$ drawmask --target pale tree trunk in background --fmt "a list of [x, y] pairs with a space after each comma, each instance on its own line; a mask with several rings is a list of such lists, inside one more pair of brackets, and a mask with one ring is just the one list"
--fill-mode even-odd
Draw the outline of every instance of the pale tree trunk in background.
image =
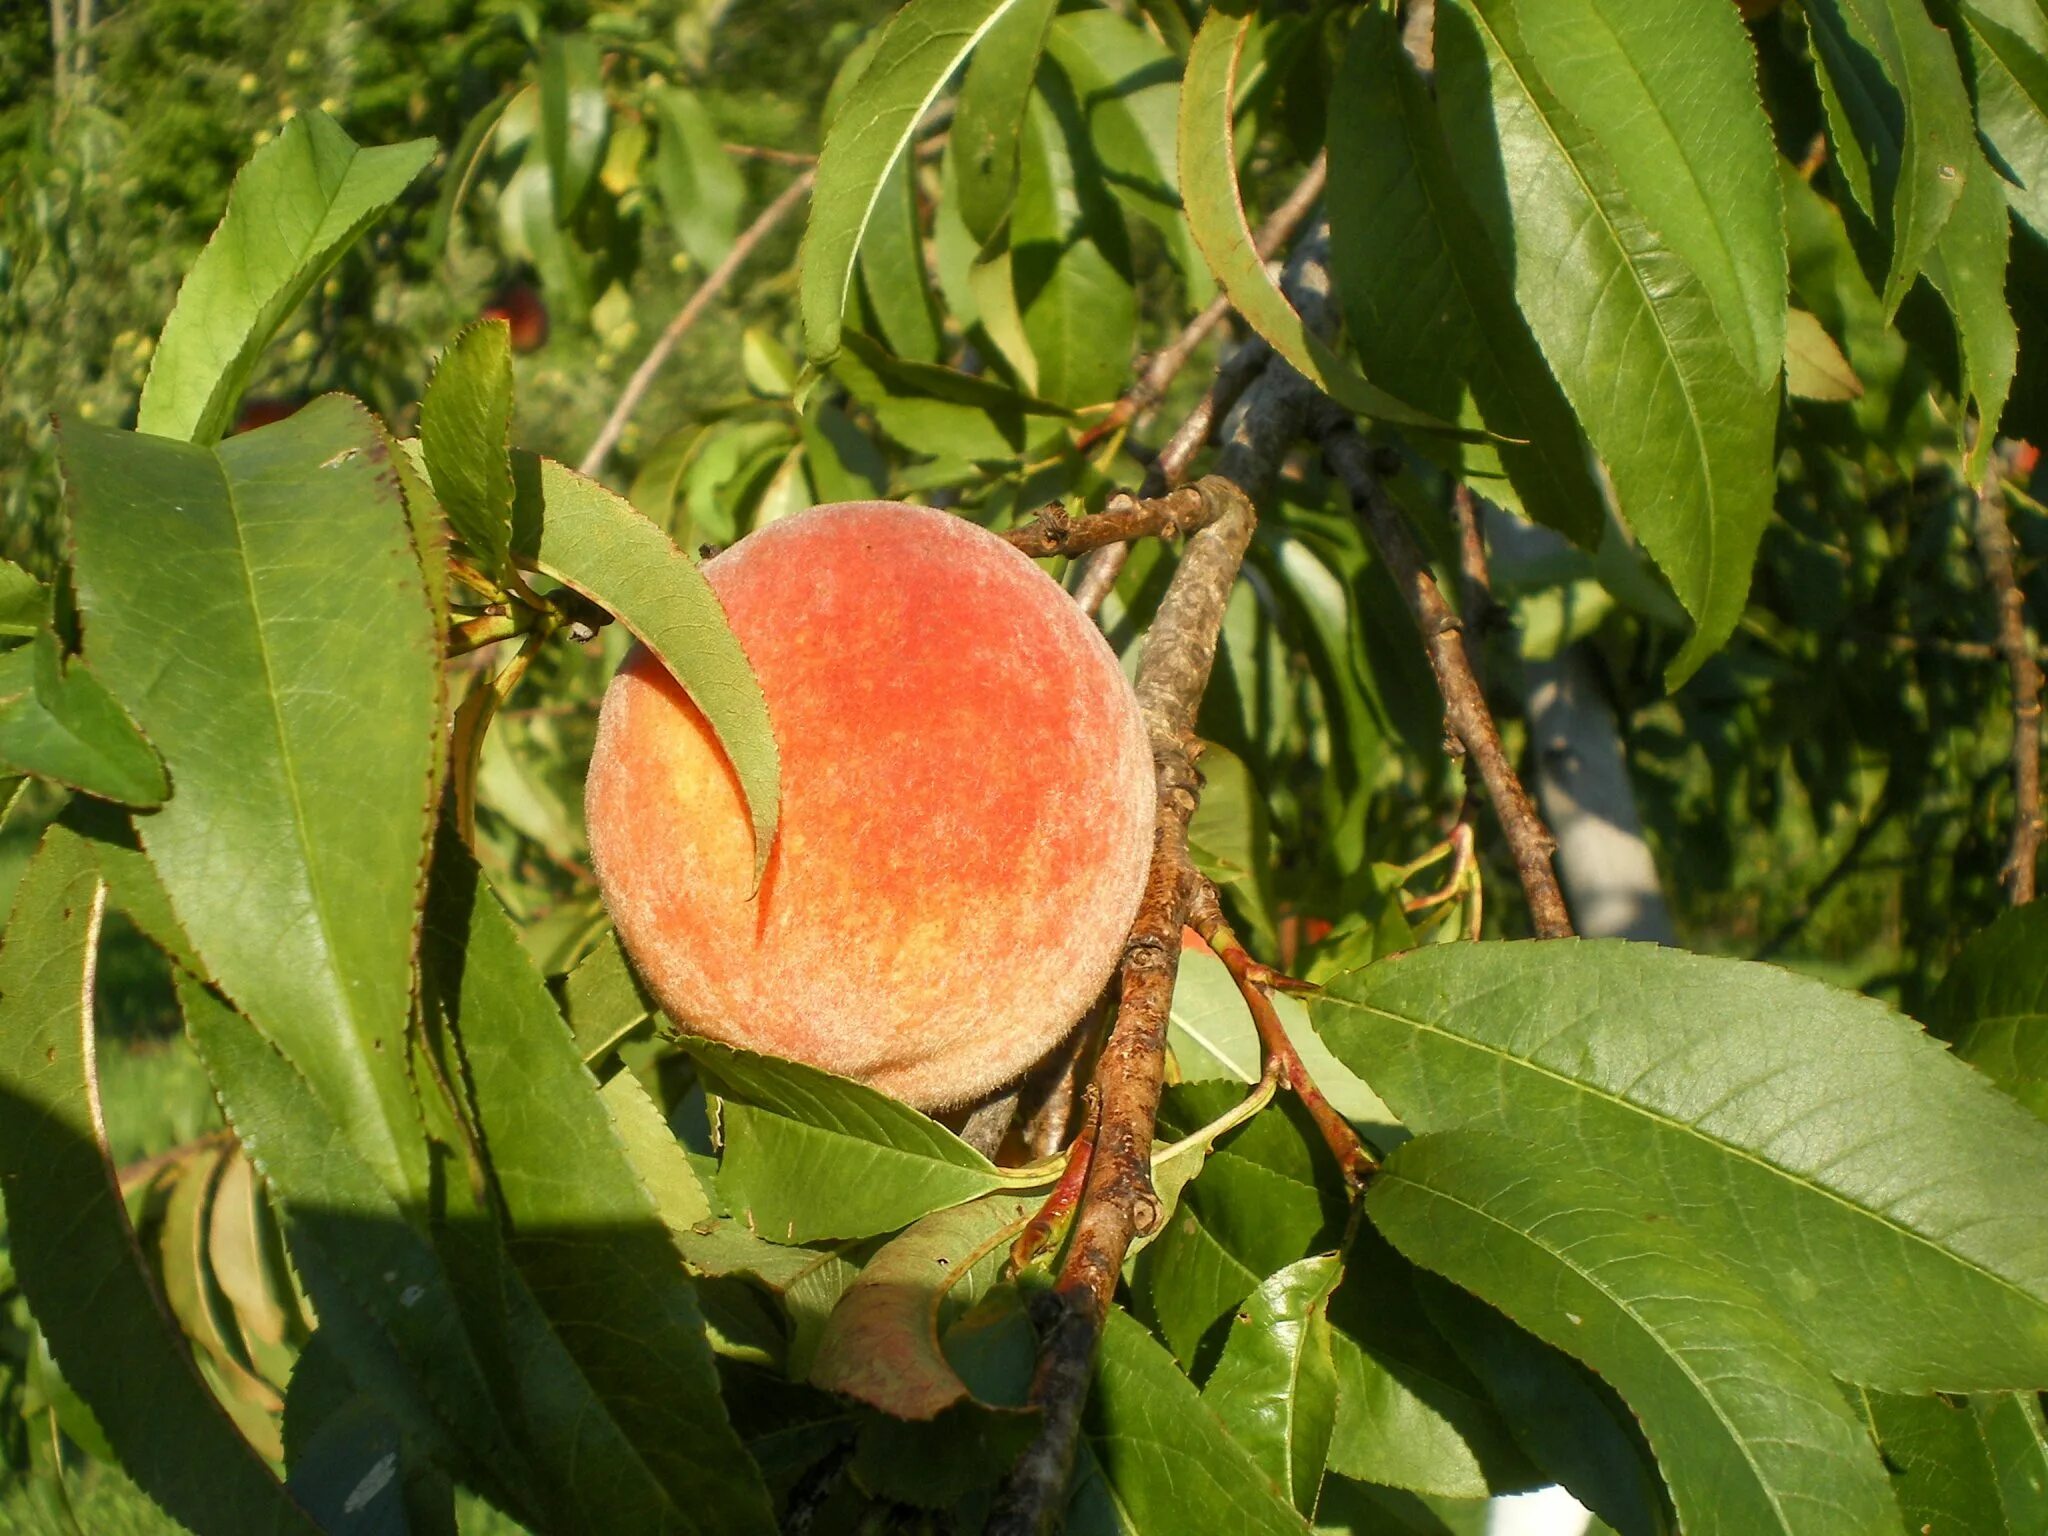
[[68, 0], [49, 0], [54, 95], [60, 108], [68, 94], [71, 57], [71, 22]]
[[[1578, 931], [1584, 937], [1621, 937], [1673, 944], [1675, 935], [1633, 793], [1617, 723], [1582, 646], [1568, 646], [1555, 660], [1522, 662], [1537, 792], [1543, 813], [1557, 840], [1557, 866]], [[1557, 535], [1489, 507], [1484, 525], [1496, 552], [1527, 561], [1561, 545]]]

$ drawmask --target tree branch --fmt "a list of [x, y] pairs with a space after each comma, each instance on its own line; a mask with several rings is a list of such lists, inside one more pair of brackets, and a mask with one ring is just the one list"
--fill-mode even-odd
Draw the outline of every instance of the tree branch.
[[1064, 1498], [1097, 1347], [1130, 1244], [1157, 1224], [1161, 1212], [1150, 1169], [1170, 1004], [1196, 881], [1186, 848], [1187, 829], [1199, 799], [1193, 723], [1215, 659], [1224, 612], [1256, 523], [1255, 503], [1268, 492], [1287, 448], [1299, 437], [1316, 394], [1304, 379], [1273, 358], [1249, 390], [1216, 469], [1200, 489], [1221, 503], [1219, 515], [1189, 539], [1145, 641], [1134, 686], [1154, 755], [1158, 802], [1154, 853], [1143, 898], [1121, 962], [1119, 1012], [1096, 1069], [1096, 1141], [1058, 1282], [1033, 1316], [1040, 1325], [1040, 1354], [1030, 1399], [1041, 1412], [1040, 1431], [1010, 1472], [986, 1527], [989, 1536], [1036, 1536], [1053, 1525]]
[[2014, 792], [2014, 816], [2008, 854], [1999, 874], [2011, 903], [2016, 906], [2035, 899], [2036, 869], [2043, 832], [2040, 761], [2043, 675], [2027, 636], [2024, 596], [2015, 576], [2012, 539], [1999, 480], [1998, 456], [1994, 453], [1977, 500], [1974, 530], [1977, 549], [1997, 606], [1998, 649], [2007, 664], [2012, 690], [2013, 735], [2011, 757]]
[[1569, 937], [1574, 931], [1551, 861], [1556, 843], [1527, 794], [1505, 752], [1464, 643], [1463, 624], [1446, 601], [1402, 513], [1383, 489], [1373, 450], [1344, 413], [1332, 407], [1321, 424], [1323, 448], [1331, 468], [1346, 487], [1380, 555], [1394, 577], [1418, 627], [1444, 703], [1447, 724], [1478, 769], [1510, 847], [1538, 938]]
[[671, 353], [727, 286], [759, 245], [808, 196], [817, 175], [814, 166], [804, 171], [756, 217], [720, 262], [696, 288], [632, 374], [609, 415], [577, 469], [579, 473], [592, 478], [600, 475], [631, 417]]
[[1209, 476], [1193, 486], [1183, 486], [1164, 495], [1140, 499], [1123, 492], [1111, 497], [1103, 512], [1074, 520], [1058, 502], [1043, 508], [1032, 520], [1001, 535], [1024, 554], [1039, 558], [1075, 554], [1145, 537], [1176, 537], [1197, 532], [1222, 516], [1239, 493], [1235, 486]]

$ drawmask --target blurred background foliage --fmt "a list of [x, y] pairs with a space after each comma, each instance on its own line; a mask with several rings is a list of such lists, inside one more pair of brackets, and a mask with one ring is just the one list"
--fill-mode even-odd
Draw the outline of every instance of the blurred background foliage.
[[[50, 577], [62, 539], [50, 414], [127, 425], [177, 283], [222, 212], [236, 168], [297, 111], [326, 110], [361, 144], [433, 137], [438, 168], [348, 256], [281, 333], [247, 402], [253, 420], [329, 390], [354, 392], [408, 432], [435, 352], [480, 313], [505, 314], [519, 349], [517, 443], [573, 463], [582, 458], [644, 351], [746, 224], [819, 147], [830, 84], [858, 61], [892, 0], [660, 0], [631, 4], [494, 0], [62, 0], [0, 11], [0, 552]], [[1845, 335], [1861, 398], [1790, 403], [1780, 431], [1780, 493], [1740, 632], [1676, 697], [1660, 681], [1676, 643], [1654, 587], [1578, 552], [1494, 572], [1512, 622], [1489, 629], [1488, 677], [1512, 747], [1520, 752], [1519, 658], [1580, 644], [1612, 705], [1681, 942], [1701, 951], [1774, 959], [1916, 1008], [1964, 939], [2001, 907], [1996, 875], [2010, 824], [2009, 694], [1953, 453], [1943, 349], [1858, 320], [1873, 297], [1814, 275], [1855, 268], [1849, 232], [1793, 189], [1795, 297]], [[1303, 974], [1370, 952], [1400, 920], [1387, 873], [1443, 843], [1466, 798], [1406, 616], [1315, 461], [1301, 456], [1257, 539], [1203, 720], [1211, 790], [1196, 837], [1249, 935]], [[924, 498], [997, 523], [1060, 496], [1091, 502], [1143, 475], [1141, 457], [1084, 458], [1063, 429], [962, 450], [960, 404], [915, 369], [943, 361], [1026, 398], [996, 325], [946, 326], [924, 295], [864, 291], [862, 314], [896, 356], [859, 350], [816, 388], [801, 379], [791, 218], [660, 372], [605, 471], [686, 545], [722, 543], [811, 501], [886, 494]], [[549, 971], [566, 969], [600, 925], [579, 812], [595, 700], [624, 647], [616, 628], [583, 647], [549, 646], [488, 741], [481, 778], [485, 861]], [[82, 1448], [93, 1441], [0, 1266], [0, 1531], [156, 1532], [163, 1519]], [[162, 959], [118, 922], [103, 952], [107, 1115], [118, 1154], [139, 1163], [219, 1123], [205, 1079], [183, 1045]], [[1116, 203], [1080, 211], [1129, 304], [1114, 330], [1068, 356], [1040, 342], [1037, 428], [1128, 383], [1129, 357], [1173, 336], [1210, 289], [1141, 180], [1116, 180]], [[1245, 145], [1247, 191], [1270, 208], [1321, 144], [1332, 7], [1273, 31]], [[950, 163], [927, 156], [903, 188], [905, 226], [930, 238], [946, 314], [973, 315], [956, 229], [928, 226]], [[1170, 570], [1171, 552], [1141, 546], [1103, 615], [1126, 651]], [[2030, 609], [2048, 614], [2048, 516], [2017, 476], [2009, 504]], [[1496, 829], [1478, 812], [1489, 933], [1527, 928]], [[1396, 484], [1455, 572], [1447, 483], [1414, 459]], [[0, 893], [62, 802], [33, 787], [0, 829]], [[1158, 420], [1171, 425], [1214, 371], [1214, 343], [1183, 373]], [[1759, 30], [1767, 82], [1790, 78], [1788, 28]], [[172, 1191], [141, 1179], [138, 1216], [161, 1223]], [[2015, 290], [2041, 252], [2022, 234]], [[1045, 121], [1036, 148], [1057, 158], [1059, 123]]]

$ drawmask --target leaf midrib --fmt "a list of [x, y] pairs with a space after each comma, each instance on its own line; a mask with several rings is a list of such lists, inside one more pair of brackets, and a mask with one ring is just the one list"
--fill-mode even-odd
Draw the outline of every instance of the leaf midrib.
[[[1787, 1536], [1796, 1536], [1797, 1528], [1787, 1519], [1776, 1490], [1758, 1466], [1744, 1438], [1681, 1354], [1667, 1344], [1655, 1329], [1607, 1285], [1558, 1250], [1547, 1246], [1530, 1233], [1439, 1187], [1409, 1178], [1409, 1186], [1452, 1204], [1508, 1234], [1517, 1237], [1583, 1281], [1625, 1317], [1671, 1361], [1709, 1407], [1716, 1421], [1720, 1423], [1766, 1498]], [[1390, 1176], [1399, 1182], [1403, 1176], [1396, 1170]]]
[[1678, 1133], [1763, 1170], [1798, 1189], [1823, 1198], [1914, 1243], [2020, 1297], [2032, 1310], [2043, 1310], [2043, 1300], [2010, 1279], [1910, 1228], [1886, 1213], [1861, 1204], [1820, 1183], [1809, 1181], [1745, 1148], [1709, 1134], [1692, 1125], [1577, 1077], [1573, 1077], [1500, 1047], [1456, 1033], [1430, 1022], [1411, 1018], [1372, 1004], [1326, 994], [1327, 1003], [1362, 1011], [1492, 1057], [1628, 1111], [1656, 1125]]
[[[1709, 514], [1700, 522], [1705, 534], [1710, 589], [1718, 566], [1718, 536], [1713, 512], [1719, 501], [1714, 488], [1714, 461], [1707, 451], [1703, 424], [1691, 383], [1680, 361], [1659, 309], [1607, 213], [1606, 208], [1559, 137], [1549, 117], [1488, 18], [1482, 14], [1476, 4], [1467, 4], [1464, 11], [1486, 34], [1504, 68], [1511, 74], [1520, 93], [1585, 196], [1640, 296], [1679, 388], [1698, 455]], [[1680, 262], [1695, 285], [1699, 278], [1675, 251], [1667, 253]]]

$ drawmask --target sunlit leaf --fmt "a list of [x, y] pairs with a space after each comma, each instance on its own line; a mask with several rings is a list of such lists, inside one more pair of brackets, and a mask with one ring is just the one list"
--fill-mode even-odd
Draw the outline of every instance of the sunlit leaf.
[[949, 149], [956, 157], [958, 209], [971, 235], [985, 246], [1008, 218], [1019, 187], [1019, 153], [1025, 130], [1027, 107], [1057, 0], [1017, 0], [976, 46], [964, 76], [950, 132]]
[[429, 382], [421, 408], [420, 443], [434, 493], [456, 535], [481, 557], [487, 574], [502, 575], [506, 569], [512, 541], [513, 482], [508, 452], [513, 402], [510, 327], [503, 321], [483, 321], [464, 329], [443, 354]]
[[746, 190], [744, 179], [721, 143], [715, 127], [696, 93], [670, 86], [653, 94], [658, 126], [654, 165], [654, 182], [671, 227], [684, 250], [707, 272], [723, 259], [737, 235]]
[[33, 774], [106, 799], [144, 808], [160, 805], [170, 792], [161, 760], [119, 704], [78, 657], [63, 658], [55, 635], [45, 629], [29, 644], [0, 654], [0, 763], [13, 771]]
[[360, 149], [324, 111], [301, 111], [238, 175], [221, 224], [188, 273], [157, 347], [142, 394], [137, 425], [141, 432], [202, 443], [214, 442], [226, 432], [257, 358], [272, 335], [351, 243], [403, 193], [436, 152], [431, 138], [380, 148]]
[[541, 50], [539, 86], [540, 90], [541, 142], [551, 175], [555, 222], [566, 227], [581, 206], [602, 160], [610, 113], [603, 82], [601, 49], [597, 38], [584, 32], [548, 37]]
[[1326, 1464], [1337, 1410], [1338, 1376], [1331, 1349], [1328, 1297], [1343, 1273], [1336, 1256], [1323, 1256], [1293, 1263], [1264, 1282], [1245, 1304], [1217, 1366], [1204, 1387], [1203, 1397], [1235, 1439], [1289, 1496], [1303, 1516], [1313, 1515]]

